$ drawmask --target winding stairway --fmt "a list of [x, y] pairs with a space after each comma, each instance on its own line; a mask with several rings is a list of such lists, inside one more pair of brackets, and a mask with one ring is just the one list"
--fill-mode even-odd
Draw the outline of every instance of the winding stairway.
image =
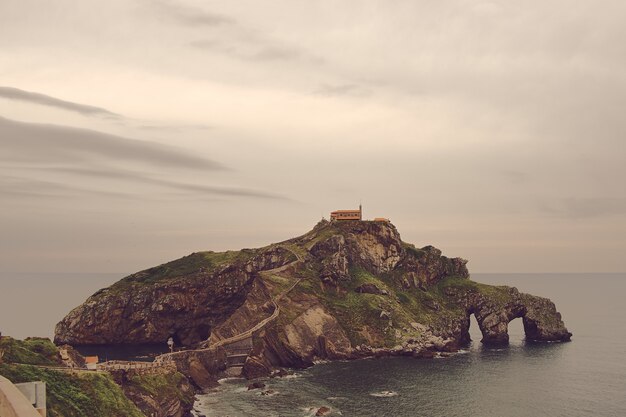
[[[166, 363], [172, 361], [174, 356], [186, 354], [190, 352], [202, 352], [212, 350], [222, 346], [226, 352], [227, 360], [227, 366], [225, 372], [226, 376], [231, 377], [238, 377], [242, 375], [243, 367], [253, 348], [252, 337], [255, 332], [257, 332], [276, 319], [280, 313], [279, 301], [301, 282], [305, 278], [298, 278], [294, 283], [272, 300], [270, 300], [274, 308], [272, 314], [261, 321], [251, 328], [238, 334], [215, 342], [206, 347], [198, 349], [192, 349], [162, 354], [155, 359], [155, 363]], [[283, 248], [291, 252], [298, 259], [283, 266], [262, 272], [262, 274], [270, 274], [280, 272], [300, 262], [304, 262], [302, 256], [296, 252], [288, 248]]]

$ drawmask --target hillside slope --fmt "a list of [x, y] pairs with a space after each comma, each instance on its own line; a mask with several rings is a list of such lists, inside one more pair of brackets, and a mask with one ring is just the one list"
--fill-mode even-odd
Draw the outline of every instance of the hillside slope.
[[90, 297], [85, 303], [71, 311], [56, 327], [55, 342], [74, 344], [116, 344], [163, 343], [171, 335], [179, 345], [190, 347], [204, 346], [251, 329], [279, 308], [277, 318], [253, 334], [253, 353], [247, 358], [244, 372], [251, 376], [267, 373], [276, 366], [309, 366], [315, 358], [335, 359], [387, 354], [431, 355], [435, 352], [453, 351], [469, 341], [470, 314], [475, 315], [483, 335], [483, 343], [508, 343], [507, 324], [515, 318], [522, 317], [528, 341], [567, 341], [571, 337], [551, 300], [518, 292], [515, 288], [480, 284], [470, 280], [465, 259], [443, 257], [441, 251], [431, 246], [420, 248], [402, 241], [397, 230], [391, 223], [364, 221], [330, 222], [323, 220], [303, 236], [262, 248], [220, 253], [200, 252], [132, 275]]

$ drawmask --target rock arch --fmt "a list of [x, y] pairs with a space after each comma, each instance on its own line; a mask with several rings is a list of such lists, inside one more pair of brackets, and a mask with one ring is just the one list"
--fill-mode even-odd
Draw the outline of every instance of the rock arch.
[[509, 343], [508, 325], [513, 319], [521, 318], [527, 342], [558, 342], [569, 341], [572, 335], [565, 327], [560, 314], [557, 310], [553, 302], [548, 299], [521, 293], [515, 288], [507, 288], [505, 297], [498, 293], [498, 297], [476, 291], [466, 295], [466, 304], [465, 315], [462, 320], [460, 340], [461, 344], [467, 344], [470, 340], [469, 330], [470, 324], [470, 316], [474, 314], [482, 335], [482, 343], [488, 345], [505, 345]]

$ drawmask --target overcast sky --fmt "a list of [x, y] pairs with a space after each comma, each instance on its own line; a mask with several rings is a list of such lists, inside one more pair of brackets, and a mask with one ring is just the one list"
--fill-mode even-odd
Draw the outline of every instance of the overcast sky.
[[531, 0], [527, 1], [232, 1], [154, 0], [80, 1], [0, 0], [0, 272], [115, 272], [123, 275], [197, 251], [257, 247], [303, 234], [331, 210], [357, 207], [362, 200], [366, 217], [389, 216], [405, 240], [420, 246], [433, 244], [450, 256], [467, 257], [472, 272], [622, 272], [626, 238], [626, 2], [618, 1]]

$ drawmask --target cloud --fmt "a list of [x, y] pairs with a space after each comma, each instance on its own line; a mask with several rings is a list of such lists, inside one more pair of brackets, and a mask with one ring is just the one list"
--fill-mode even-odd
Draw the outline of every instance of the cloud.
[[214, 129], [214, 126], [210, 125], [197, 124], [177, 125], [167, 125], [147, 124], [143, 124], [136, 127], [139, 129], [149, 131], [169, 131], [176, 132], [184, 130], [210, 130]]
[[502, 178], [511, 184], [516, 185], [522, 184], [528, 181], [529, 175], [523, 172], [514, 170], [502, 170], [497, 172], [496, 176], [498, 176]]
[[266, 62], [303, 62], [311, 64], [320, 64], [324, 62], [322, 58], [310, 54], [302, 49], [271, 40], [263, 39], [260, 35], [256, 37], [244, 36], [234, 40], [230, 38], [227, 43], [216, 39], [202, 39], [189, 42], [188, 45], [194, 48], [217, 53], [241, 60], [247, 61]]
[[49, 168], [45, 170], [50, 172], [65, 173], [76, 175], [83, 177], [87, 176], [118, 180], [130, 181], [146, 185], [155, 185], [179, 191], [191, 192], [197, 195], [222, 196], [251, 197], [265, 199], [289, 200], [286, 198], [276, 194], [261, 191], [235, 187], [214, 186], [201, 184], [193, 184], [155, 178], [140, 172], [124, 170], [111, 170], [87, 168]]
[[0, 97], [6, 99], [23, 101], [36, 104], [53, 107], [78, 113], [87, 116], [95, 116], [118, 119], [122, 118], [122, 116], [112, 112], [103, 108], [62, 100], [43, 94], [27, 91], [12, 87], [0, 86]]
[[162, 1], [153, 2], [161, 13], [165, 13], [169, 18], [174, 17], [179, 23], [197, 25], [199, 21], [211, 26], [224, 25], [223, 30], [213, 32], [211, 38], [199, 39], [187, 42], [187, 45], [197, 49], [214, 52], [234, 58], [247, 61], [270, 62], [300, 61], [312, 64], [324, 63], [323, 59], [308, 52], [303, 49], [269, 37], [253, 28], [242, 25], [233, 19], [220, 15], [214, 15], [198, 9]]
[[302, 52], [296, 48], [283, 46], [268, 46], [260, 49], [256, 52], [248, 57], [249, 59], [261, 61], [270, 61], [293, 60], [299, 60], [303, 58]]
[[[60, 126], [17, 122], [0, 117], [0, 135], [3, 139], [3, 152], [0, 156], [0, 167], [10, 165], [10, 169], [27, 169], [30, 177], [35, 173], [38, 178], [0, 177], [0, 190], [6, 195], [56, 198], [62, 196], [97, 194], [128, 197], [132, 195], [109, 191], [120, 184], [142, 186], [150, 185], [195, 196], [212, 197], [241, 197], [280, 200], [289, 200], [281, 195], [248, 188], [191, 183], [158, 178], [164, 168], [202, 172], [228, 171], [223, 165], [211, 160], [192, 155], [174, 147], [120, 137], [89, 130]], [[103, 190], [92, 189], [94, 177], [104, 179]], [[71, 178], [59, 178], [59, 173]], [[155, 176], [149, 172], [159, 172]], [[143, 192], [145, 188], [135, 188]], [[126, 163], [121, 168], [119, 163]]]
[[203, 170], [223, 170], [227, 168], [217, 162], [190, 154], [174, 147], [150, 142], [136, 140], [85, 129], [81, 129], [55, 125], [26, 123], [14, 121], [0, 117], [0, 134], [3, 152], [0, 157], [0, 161], [8, 162], [62, 164], [81, 162], [121, 161], [145, 164], [149, 166]]
[[153, 10], [162, 18], [187, 26], [218, 26], [234, 24], [234, 20], [230, 17], [214, 13], [208, 12], [200, 8], [185, 5], [165, 0], [154, 0], [150, 2], [154, 6]]
[[331, 97], [338, 96], [349, 96], [360, 97], [367, 96], [371, 94], [369, 90], [361, 86], [354, 84], [323, 84], [316, 90], [313, 93], [317, 95], [327, 96]]
[[74, 196], [85, 195], [93, 196], [100, 195], [104, 195], [112, 197], [132, 197], [132, 194], [128, 194], [71, 186], [66, 184], [29, 178], [0, 175], [0, 192], [5, 196], [53, 199], [62, 199]]
[[626, 214], [626, 198], [614, 198], [610, 197], [588, 198], [570, 197], [557, 200], [542, 206], [543, 211], [549, 214], [562, 217], [578, 219], [589, 218], [609, 217], [613, 216]]

